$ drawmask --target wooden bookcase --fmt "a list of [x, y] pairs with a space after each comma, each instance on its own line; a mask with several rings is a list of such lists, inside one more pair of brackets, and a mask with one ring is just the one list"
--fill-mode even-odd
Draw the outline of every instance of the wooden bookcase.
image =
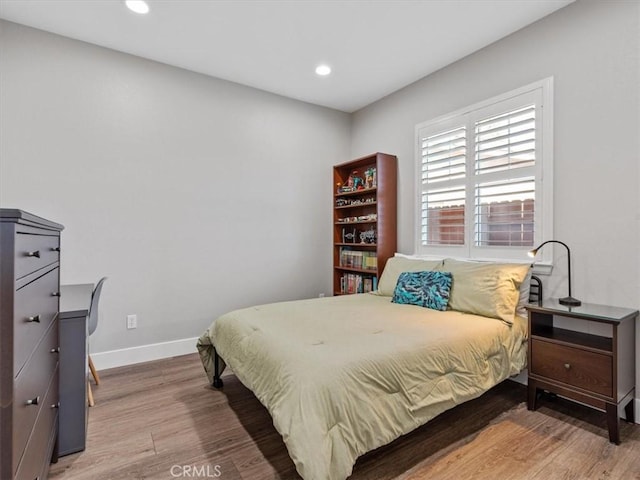
[[334, 295], [361, 293], [377, 289], [377, 282], [388, 258], [395, 254], [397, 246], [397, 157], [380, 152], [355, 160], [334, 166], [333, 198], [334, 204], [333, 263], [333, 287]]

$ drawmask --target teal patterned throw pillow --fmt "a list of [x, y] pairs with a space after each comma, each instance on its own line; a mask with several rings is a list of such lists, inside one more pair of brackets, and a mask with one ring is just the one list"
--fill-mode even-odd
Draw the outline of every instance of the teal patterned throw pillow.
[[443, 311], [447, 309], [452, 281], [452, 274], [449, 272], [431, 271], [424, 271], [420, 272], [405, 272], [401, 273], [398, 279], [392, 299], [392, 303], [405, 304], [410, 304]]

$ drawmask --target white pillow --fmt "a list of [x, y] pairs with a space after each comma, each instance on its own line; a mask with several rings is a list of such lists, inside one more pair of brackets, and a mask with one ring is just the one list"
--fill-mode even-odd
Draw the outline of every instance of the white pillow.
[[396, 252], [393, 256], [408, 259], [419, 260], [438, 261], [442, 262], [443, 261], [445, 257], [432, 255], [410, 255]]

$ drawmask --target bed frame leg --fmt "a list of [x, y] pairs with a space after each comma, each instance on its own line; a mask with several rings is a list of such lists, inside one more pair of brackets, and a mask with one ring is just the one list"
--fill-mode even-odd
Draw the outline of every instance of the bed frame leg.
[[223, 382], [220, 376], [220, 358], [215, 348], [214, 349], [214, 376], [212, 384], [213, 387], [218, 389], [223, 387]]

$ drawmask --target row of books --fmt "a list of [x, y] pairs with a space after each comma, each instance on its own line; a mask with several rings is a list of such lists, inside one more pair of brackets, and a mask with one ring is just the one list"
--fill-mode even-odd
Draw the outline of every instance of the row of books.
[[342, 248], [340, 251], [340, 266], [345, 267], [376, 270], [377, 268], [377, 257], [375, 251], [361, 251]]
[[346, 294], [365, 293], [377, 290], [377, 277], [350, 273], [342, 274], [340, 281], [340, 292]]

